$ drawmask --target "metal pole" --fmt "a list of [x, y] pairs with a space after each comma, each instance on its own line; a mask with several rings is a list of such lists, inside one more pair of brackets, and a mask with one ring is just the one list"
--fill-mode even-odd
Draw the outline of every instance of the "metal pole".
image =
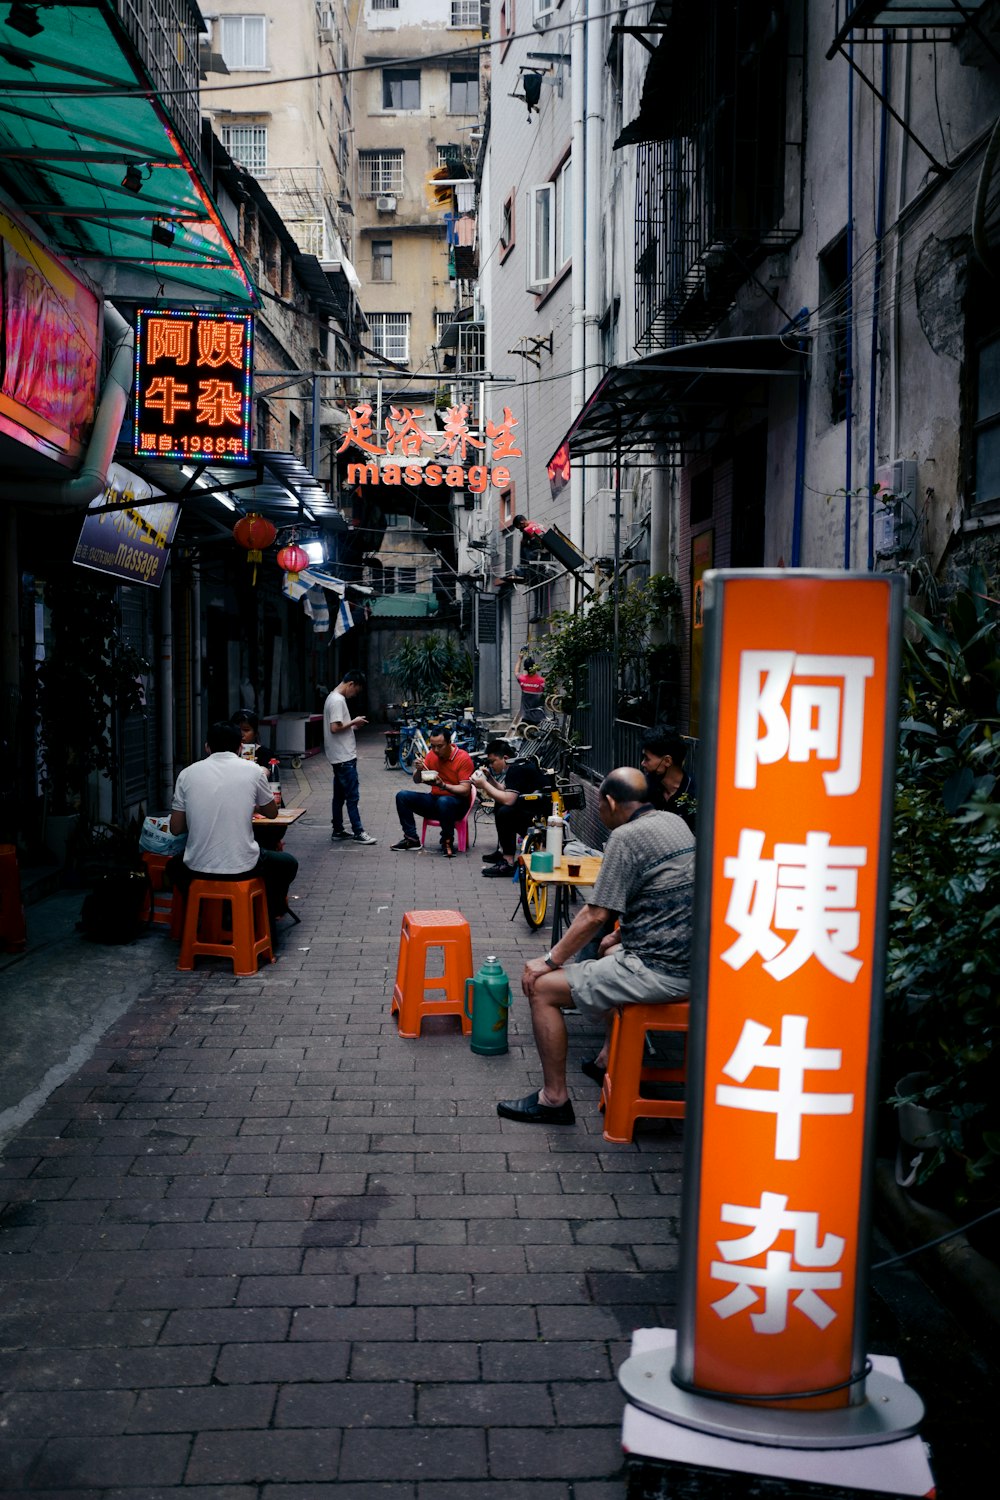
[[612, 759], [617, 752], [617, 727], [619, 699], [619, 614], [621, 503], [621, 428], [620, 419], [617, 423], [616, 449], [614, 548], [613, 602], [614, 606], [612, 690]]

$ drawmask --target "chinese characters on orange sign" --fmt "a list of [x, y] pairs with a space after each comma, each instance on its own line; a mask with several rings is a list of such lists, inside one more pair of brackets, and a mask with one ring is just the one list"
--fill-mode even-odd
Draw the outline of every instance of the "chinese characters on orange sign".
[[[338, 450], [338, 454], [353, 446], [369, 457], [362, 463], [348, 463], [347, 484], [398, 485], [463, 488], [482, 493], [490, 484], [503, 490], [511, 485], [510, 469], [495, 461], [523, 457], [512, 432], [520, 423], [505, 406], [501, 423], [485, 422], [485, 436], [492, 445], [492, 468], [475, 455], [484, 453], [488, 443], [469, 426], [469, 408], [465, 405], [452, 406], [445, 412], [443, 433], [422, 426], [426, 413], [420, 408], [391, 406], [385, 424], [385, 443], [379, 443], [371, 404], [365, 402], [348, 411], [349, 428]], [[430, 455], [441, 455], [447, 463], [422, 462], [425, 447]], [[404, 461], [376, 464], [375, 458], [381, 456]]]
[[847, 1406], [862, 1359], [857, 1350], [863, 1292], [857, 1284], [864, 1189], [873, 1007], [880, 1005], [877, 923], [883, 917], [883, 801], [892, 793], [884, 763], [898, 612], [894, 580], [709, 574], [719, 661], [715, 768], [709, 768], [714, 806], [711, 843], [698, 852], [711, 866], [706, 996], [693, 995], [705, 1038], [700, 1154], [684, 1192], [694, 1270], [679, 1332], [677, 1375], [685, 1382], [733, 1397], [822, 1391], [794, 1408]]
[[253, 349], [253, 322], [251, 313], [140, 308], [136, 318], [135, 405], [134, 451], [137, 456], [177, 459], [206, 458], [231, 462], [248, 461], [251, 455], [251, 380]]

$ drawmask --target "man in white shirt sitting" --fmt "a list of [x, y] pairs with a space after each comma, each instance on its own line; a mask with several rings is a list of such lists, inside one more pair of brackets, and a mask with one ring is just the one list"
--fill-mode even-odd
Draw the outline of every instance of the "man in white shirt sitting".
[[276, 919], [287, 911], [287, 892], [298, 870], [298, 861], [288, 853], [260, 849], [251, 831], [253, 814], [272, 819], [279, 812], [265, 773], [257, 764], [240, 758], [240, 729], [222, 720], [210, 726], [206, 758], [185, 768], [177, 777], [170, 818], [170, 833], [189, 835], [183, 854], [171, 857], [164, 874], [185, 895], [193, 879], [242, 880], [258, 877], [264, 881], [273, 936]]

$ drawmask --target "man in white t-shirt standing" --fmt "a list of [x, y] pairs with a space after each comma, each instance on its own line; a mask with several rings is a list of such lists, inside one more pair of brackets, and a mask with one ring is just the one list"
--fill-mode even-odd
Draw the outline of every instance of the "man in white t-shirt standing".
[[[352, 837], [358, 844], [373, 845], [378, 841], [364, 830], [359, 809], [359, 782], [357, 768], [355, 730], [369, 723], [365, 716], [351, 717], [348, 702], [362, 692], [367, 684], [365, 674], [358, 669], [346, 671], [343, 679], [326, 698], [323, 711], [325, 752], [333, 772], [332, 818], [331, 841], [338, 841]], [[344, 827], [344, 812], [345, 804], [352, 831], [349, 836]]]
[[241, 731], [229, 722], [221, 721], [211, 725], [207, 741], [208, 757], [181, 770], [176, 782], [170, 818], [170, 833], [188, 835], [183, 854], [171, 857], [165, 872], [172, 885], [186, 893], [193, 879], [242, 880], [257, 876], [264, 880], [271, 926], [287, 909], [287, 892], [299, 866], [292, 854], [261, 849], [253, 836], [252, 819], [255, 813], [274, 819], [278, 810], [265, 772], [255, 763], [240, 757]]

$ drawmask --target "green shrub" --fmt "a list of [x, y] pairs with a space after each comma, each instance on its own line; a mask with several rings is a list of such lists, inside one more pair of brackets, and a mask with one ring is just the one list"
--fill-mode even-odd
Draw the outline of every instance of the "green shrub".
[[920, 1176], [951, 1196], [954, 1207], [1000, 1194], [1000, 999], [997, 976], [997, 952], [1000, 939], [1000, 805], [995, 796], [1000, 767], [1000, 636], [996, 607], [981, 573], [975, 570], [955, 593], [939, 621], [910, 612], [917, 637], [906, 645], [903, 674], [903, 701], [894, 820], [893, 875], [888, 952], [886, 1048], [899, 1070], [926, 1074], [919, 1089], [906, 1098], [949, 1117], [944, 1140], [925, 1154]]

